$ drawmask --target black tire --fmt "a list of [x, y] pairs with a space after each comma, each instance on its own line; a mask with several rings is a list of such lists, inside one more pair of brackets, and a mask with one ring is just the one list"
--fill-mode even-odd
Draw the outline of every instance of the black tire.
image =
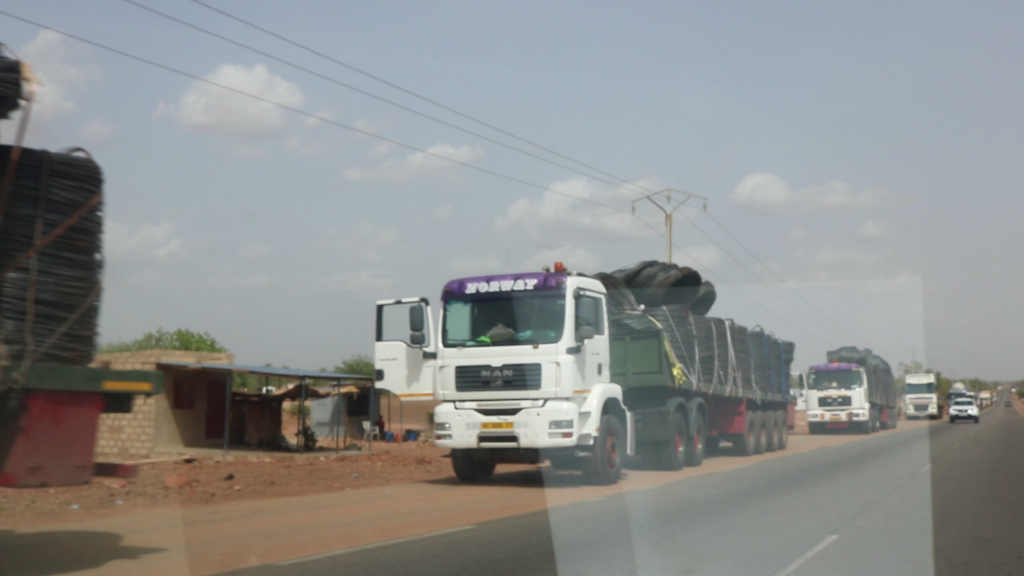
[[738, 435], [734, 435], [732, 440], [734, 453], [739, 456], [749, 456], [753, 455], [756, 442], [756, 429], [753, 416], [756, 412], [748, 411], [745, 416], [745, 432]]
[[775, 411], [764, 412], [765, 428], [765, 453], [773, 453], [777, 451], [778, 447], [777, 443], [779, 422], [778, 421], [778, 413]]
[[698, 412], [695, 414], [694, 431], [690, 436], [689, 441], [689, 448], [686, 452], [686, 466], [699, 467], [702, 463], [705, 456], [707, 433], [707, 428], [704, 416]]
[[454, 471], [459, 480], [466, 482], [475, 483], [484, 482], [488, 480], [492, 477], [497, 464], [492, 461], [482, 459], [471, 451], [465, 450], [452, 450], [452, 462]]
[[951, 416], [950, 418], [949, 416], [949, 423], [955, 423], [955, 418]]
[[974, 423], [976, 424], [980, 423], [980, 417], [975, 417], [974, 419]]
[[780, 452], [786, 450], [788, 443], [789, 429], [786, 411], [779, 411], [777, 414], [777, 421], [779, 424], [777, 442], [777, 448]]
[[758, 410], [753, 413], [753, 422], [755, 429], [754, 450], [754, 454], [763, 454], [765, 450], [766, 440], [765, 412]]
[[670, 440], [659, 443], [658, 452], [659, 467], [664, 470], [673, 471], [681, 470], [688, 460], [689, 444], [689, 435], [685, 417], [677, 412], [671, 415], [669, 425], [670, 432], [672, 436]]
[[585, 476], [592, 484], [608, 485], [617, 483], [621, 477], [626, 445], [626, 437], [621, 424], [616, 417], [606, 414], [601, 417], [599, 433], [590, 457], [583, 462], [583, 471]]

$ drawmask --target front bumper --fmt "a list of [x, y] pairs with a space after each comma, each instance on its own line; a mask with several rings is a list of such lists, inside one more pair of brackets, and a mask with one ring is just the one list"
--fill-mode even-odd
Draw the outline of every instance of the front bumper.
[[[454, 449], [500, 448], [519, 449], [541, 449], [570, 448], [576, 446], [581, 426], [579, 408], [568, 400], [549, 400], [517, 403], [525, 407], [514, 414], [497, 416], [485, 414], [498, 404], [505, 405], [516, 403], [444, 403], [436, 407], [434, 413], [435, 429], [435, 443], [438, 447]], [[551, 422], [573, 421], [571, 428], [551, 429]]]
[[975, 411], [967, 412], [955, 412], [951, 411], [948, 416], [952, 419], [973, 419], [979, 417], [979, 412]]
[[806, 412], [806, 416], [808, 423], [831, 423], [854, 422], [868, 422], [870, 413], [866, 410], [810, 410]]

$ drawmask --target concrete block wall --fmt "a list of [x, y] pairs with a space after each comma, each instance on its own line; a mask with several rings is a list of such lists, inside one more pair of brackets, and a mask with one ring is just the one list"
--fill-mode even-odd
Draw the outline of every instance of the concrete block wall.
[[[136, 395], [133, 399], [131, 412], [120, 414], [102, 414], [99, 420], [96, 445], [96, 460], [136, 460], [148, 458], [153, 450], [157, 425], [162, 416], [159, 412], [168, 410], [165, 395], [152, 396]], [[157, 370], [157, 364], [163, 362], [175, 362], [221, 364], [233, 364], [234, 354], [167, 350], [147, 350], [96, 355], [91, 366], [114, 370]]]

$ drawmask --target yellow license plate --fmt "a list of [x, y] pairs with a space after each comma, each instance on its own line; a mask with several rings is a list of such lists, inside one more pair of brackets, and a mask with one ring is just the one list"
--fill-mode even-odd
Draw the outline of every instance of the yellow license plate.
[[834, 415], [830, 415], [830, 420], [835, 421], [840, 421], [844, 420], [843, 415], [839, 414], [832, 414]]
[[481, 424], [481, 428], [486, 430], [501, 429], [513, 429], [513, 422], [488, 422]]

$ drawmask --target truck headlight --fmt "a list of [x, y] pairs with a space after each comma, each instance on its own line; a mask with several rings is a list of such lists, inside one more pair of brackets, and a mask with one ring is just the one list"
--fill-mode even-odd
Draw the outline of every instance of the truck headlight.
[[549, 430], [569, 430], [574, 428], [574, 421], [570, 419], [571, 420], [555, 420], [549, 422]]
[[434, 426], [434, 431], [451, 431], [451, 423], [445, 422], [437, 422]]

